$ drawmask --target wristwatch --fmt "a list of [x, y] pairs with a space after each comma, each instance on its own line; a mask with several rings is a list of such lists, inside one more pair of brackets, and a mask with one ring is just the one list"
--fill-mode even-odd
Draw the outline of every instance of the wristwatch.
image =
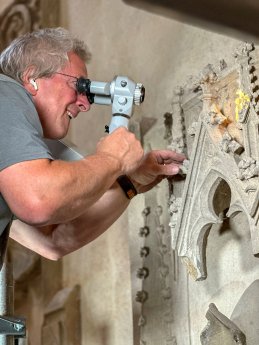
[[125, 175], [122, 175], [117, 178], [117, 181], [124, 192], [127, 198], [130, 199], [131, 199], [138, 194], [136, 189], [130, 179]]

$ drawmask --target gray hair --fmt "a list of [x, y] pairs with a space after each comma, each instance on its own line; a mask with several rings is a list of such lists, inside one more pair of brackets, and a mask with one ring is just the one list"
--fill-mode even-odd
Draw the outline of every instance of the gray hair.
[[91, 54], [85, 43], [77, 38], [72, 36], [66, 29], [58, 27], [60, 28], [46, 28], [26, 34], [14, 40], [0, 55], [0, 69], [2, 73], [22, 83], [23, 75], [26, 70], [31, 67], [33, 71], [31, 77], [36, 79], [42, 77], [49, 77], [59, 70], [63, 68], [68, 61], [68, 52], [73, 52], [79, 56], [84, 62], [90, 62]]

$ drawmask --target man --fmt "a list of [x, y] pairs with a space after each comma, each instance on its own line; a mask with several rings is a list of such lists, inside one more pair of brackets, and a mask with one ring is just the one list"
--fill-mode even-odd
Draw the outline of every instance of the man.
[[[87, 112], [91, 108], [86, 96], [78, 94], [74, 85], [78, 77], [87, 77], [86, 64], [89, 60], [89, 53], [84, 43], [73, 37], [65, 30], [61, 28], [41, 30], [27, 34], [15, 40], [0, 56], [0, 120], [0, 231], [6, 229], [11, 222], [13, 214], [18, 219], [13, 222], [10, 235], [14, 240], [48, 258], [55, 260], [83, 246], [103, 233], [123, 212], [130, 203], [127, 192], [130, 187], [135, 194], [148, 191], [165, 177], [177, 174], [185, 156], [167, 150], [150, 152], [144, 155], [140, 142], [125, 128], [121, 127], [99, 141], [94, 154], [77, 161], [69, 162], [54, 159], [42, 138], [57, 140], [66, 136], [71, 119], [77, 117], [80, 112]], [[117, 179], [124, 174], [124, 180]]]

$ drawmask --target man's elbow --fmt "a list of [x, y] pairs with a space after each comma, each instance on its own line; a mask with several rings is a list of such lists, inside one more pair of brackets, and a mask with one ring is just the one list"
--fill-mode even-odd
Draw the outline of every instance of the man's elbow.
[[69, 252], [65, 252], [63, 249], [56, 246], [52, 244], [51, 245], [47, 244], [46, 245], [42, 244], [41, 245], [37, 245], [37, 247], [35, 247], [31, 246], [31, 249], [41, 256], [52, 261], [57, 261], [63, 258]]
[[45, 253], [38, 253], [40, 254], [47, 259], [51, 260], [52, 261], [57, 261], [63, 258], [66, 254], [61, 252], [62, 251], [56, 250], [51, 250]]
[[55, 213], [55, 207], [51, 206], [50, 202], [40, 200], [36, 198], [31, 198], [29, 199], [24, 201], [23, 205], [14, 208], [13, 211], [17, 218], [26, 223], [32, 226], [34, 226], [38, 227], [54, 223]]
[[42, 227], [35, 227], [20, 221], [21, 220], [14, 220], [11, 227], [10, 236], [13, 240], [19, 243], [23, 246], [33, 251], [41, 256], [50, 260], [56, 261], [64, 257], [65, 255], [70, 253], [73, 250], [62, 242], [64, 239], [62, 235], [62, 241], [58, 238], [55, 237], [55, 232], [59, 225], [50, 225]]

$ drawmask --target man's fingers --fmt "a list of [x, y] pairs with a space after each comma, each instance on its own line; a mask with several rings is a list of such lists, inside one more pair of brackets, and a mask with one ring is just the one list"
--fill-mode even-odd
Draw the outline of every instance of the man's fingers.
[[159, 174], [159, 175], [163, 175], [170, 176], [178, 174], [180, 169], [181, 164], [166, 164], [164, 165], [160, 165]]
[[157, 151], [153, 151], [156, 156], [158, 164], [169, 164], [175, 162], [183, 162], [186, 158], [186, 156], [180, 153], [174, 152], [176, 151], [166, 150], [161, 150]]

